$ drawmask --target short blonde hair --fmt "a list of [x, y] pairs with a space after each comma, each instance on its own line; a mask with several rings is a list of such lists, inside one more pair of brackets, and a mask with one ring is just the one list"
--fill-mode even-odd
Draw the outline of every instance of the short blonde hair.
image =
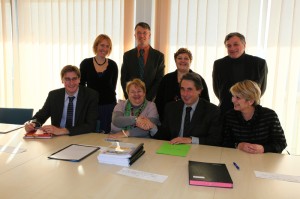
[[146, 93], [146, 88], [145, 83], [141, 80], [137, 78], [136, 78], [132, 80], [128, 82], [127, 81], [126, 87], [126, 91], [128, 95], [129, 93], [129, 88], [133, 85], [137, 86], [138, 87], [142, 88], [143, 92]]
[[109, 44], [110, 48], [108, 52], [108, 54], [109, 56], [112, 50], [112, 42], [109, 36], [108, 36], [104, 34], [99, 34], [101, 35], [97, 36], [94, 42], [93, 47], [93, 51], [96, 56], [97, 52], [97, 48], [99, 44], [100, 43], [104, 40], [107, 40]]
[[247, 100], [247, 101], [252, 100], [254, 101], [253, 106], [255, 106], [259, 104], [260, 103], [261, 91], [257, 83], [253, 81], [249, 80], [243, 80], [245, 81], [238, 82], [231, 87], [230, 90], [230, 91], [232, 95], [236, 95], [243, 98]]

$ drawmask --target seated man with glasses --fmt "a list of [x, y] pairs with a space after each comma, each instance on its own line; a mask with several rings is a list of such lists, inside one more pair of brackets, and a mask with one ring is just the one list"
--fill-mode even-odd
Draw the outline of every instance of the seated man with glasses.
[[[76, 135], [85, 133], [94, 132], [96, 128], [96, 122], [98, 115], [98, 93], [92, 89], [81, 86], [79, 86], [80, 80], [81, 75], [79, 70], [76, 66], [66, 65], [61, 71], [61, 78], [64, 88], [57, 89], [49, 92], [48, 96], [44, 105], [33, 117], [31, 122], [27, 123], [25, 127], [26, 132], [30, 132], [35, 130], [40, 127], [40, 129], [47, 133], [50, 133], [56, 135], [63, 135], [67, 134], [72, 135]], [[42, 126], [46, 121], [51, 116], [51, 125], [46, 125]]]

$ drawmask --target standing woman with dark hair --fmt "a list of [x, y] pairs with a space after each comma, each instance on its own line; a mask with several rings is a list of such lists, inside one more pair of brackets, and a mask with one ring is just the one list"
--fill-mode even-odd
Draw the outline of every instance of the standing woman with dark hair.
[[[176, 65], [177, 69], [173, 72], [171, 72], [165, 75], [160, 83], [156, 97], [155, 101], [161, 121], [163, 120], [164, 108], [166, 104], [172, 101], [176, 101], [181, 99], [179, 82], [181, 81], [183, 75], [187, 74], [188, 73], [194, 73], [190, 68], [190, 67], [192, 60], [192, 53], [186, 48], [181, 48], [177, 50], [178, 51], [174, 54], [174, 58]], [[200, 98], [207, 100], [208, 102], [210, 101], [208, 89], [205, 80], [200, 76], [203, 85], [203, 89]]]
[[93, 50], [96, 56], [89, 58], [83, 60], [80, 65], [81, 76], [81, 80], [80, 84], [88, 87], [98, 91], [99, 95], [99, 115], [98, 120], [100, 120], [100, 127], [99, 132], [103, 131], [106, 133], [110, 133], [110, 127], [113, 109], [116, 104], [116, 87], [118, 76], [118, 68], [116, 63], [112, 60], [107, 58], [110, 54], [112, 50], [112, 44], [111, 40], [108, 36], [104, 34], [100, 34], [95, 40], [93, 46]]

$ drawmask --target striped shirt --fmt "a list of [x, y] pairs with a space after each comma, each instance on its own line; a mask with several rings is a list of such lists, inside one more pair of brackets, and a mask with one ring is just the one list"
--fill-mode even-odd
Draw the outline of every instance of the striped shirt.
[[277, 114], [273, 110], [257, 105], [254, 112], [253, 116], [250, 120], [246, 121], [243, 117], [240, 111], [230, 110], [225, 115], [223, 129], [224, 137], [223, 146], [233, 148], [241, 142], [245, 142], [255, 144], [261, 144], [264, 148], [264, 153], [269, 152], [280, 153], [287, 147], [285, 136], [279, 120]]

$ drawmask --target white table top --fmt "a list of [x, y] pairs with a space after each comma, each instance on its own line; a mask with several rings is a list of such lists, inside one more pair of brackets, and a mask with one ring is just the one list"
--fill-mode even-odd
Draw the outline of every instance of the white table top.
[[[163, 183], [142, 180], [117, 174], [123, 167], [98, 163], [97, 159], [98, 151], [79, 163], [47, 159], [49, 155], [70, 144], [82, 144], [100, 146], [106, 146], [110, 143], [104, 141], [106, 135], [93, 133], [76, 136], [62, 136], [51, 139], [27, 140], [22, 139], [25, 130], [20, 130], [4, 135], [0, 135], [0, 146], [9, 142], [9, 146], [18, 146], [26, 148], [26, 152], [17, 154], [0, 153], [0, 192], [1, 198], [94, 198], [192, 198], [226, 198], [249, 199], [266, 198], [279, 199], [286, 198], [291, 199], [300, 197], [300, 183], [256, 178], [253, 170], [300, 176], [300, 156], [273, 154], [251, 155], [235, 149], [198, 145], [192, 145], [187, 157], [181, 157], [156, 154], [155, 152], [164, 141], [139, 138], [123, 138], [123, 142], [139, 143], [143, 141], [146, 153], [129, 168], [168, 176], [167, 180]], [[234, 183], [234, 189], [194, 186], [188, 185], [188, 160], [226, 163], [228, 169]], [[237, 170], [232, 164], [233, 161], [237, 162], [241, 169]]]

